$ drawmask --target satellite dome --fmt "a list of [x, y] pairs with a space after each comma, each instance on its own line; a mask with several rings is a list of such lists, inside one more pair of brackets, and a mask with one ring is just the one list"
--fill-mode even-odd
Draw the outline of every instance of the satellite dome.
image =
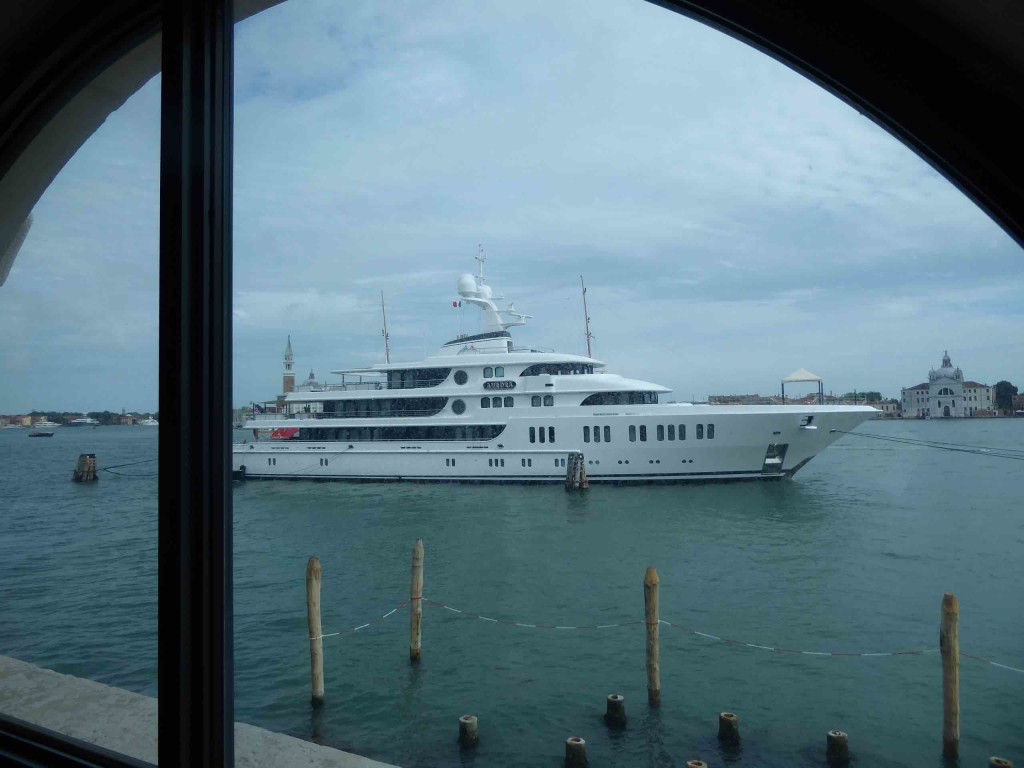
[[480, 297], [490, 299], [493, 295], [491, 287], [485, 284], [480, 286], [479, 287], [478, 294]]
[[477, 285], [475, 277], [472, 274], [466, 273], [461, 275], [458, 282], [458, 294], [468, 298], [477, 296]]

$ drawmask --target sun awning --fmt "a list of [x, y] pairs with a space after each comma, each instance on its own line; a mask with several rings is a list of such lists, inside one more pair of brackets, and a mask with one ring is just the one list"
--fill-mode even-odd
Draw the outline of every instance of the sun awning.
[[806, 382], [822, 382], [822, 378], [802, 368], [801, 368], [783, 379], [783, 383]]

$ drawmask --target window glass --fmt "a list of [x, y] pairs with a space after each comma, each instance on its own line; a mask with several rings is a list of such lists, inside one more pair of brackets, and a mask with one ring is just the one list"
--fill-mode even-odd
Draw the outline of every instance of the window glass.
[[610, 442], [610, 438], [611, 432], [610, 426], [604, 426], [603, 430], [604, 432], [604, 438], [605, 442]]
[[538, 439], [540, 443], [546, 443], [546, 438], [545, 431], [544, 427], [538, 427]]
[[548, 437], [549, 443], [555, 443], [555, 427], [551, 425], [548, 429]]
[[553, 395], [544, 395], [544, 406], [554, 406], [554, 400]]
[[707, 439], [714, 439], [715, 435], [715, 424], [707, 424]]
[[703, 439], [704, 435], [704, 424], [696, 424], [696, 439]]
[[590, 443], [590, 426], [583, 426], [583, 439], [585, 443]]
[[639, 429], [640, 437], [640, 441], [647, 441], [647, 429], [645, 425], [640, 425]]
[[457, 399], [452, 402], [452, 410], [455, 414], [460, 415], [464, 413], [466, 409], [465, 403], [462, 399]]
[[686, 428], [685, 424], [680, 424], [678, 430], [679, 436], [679, 440], [686, 440]]
[[664, 426], [659, 424], [656, 428], [656, 437], [658, 441], [664, 441], [665, 437], [665, 433]]
[[671, 424], [667, 426], [667, 438], [670, 442], [675, 440], [675, 425]]
[[635, 425], [630, 425], [628, 428], [629, 441], [634, 442], [636, 441], [637, 437], [636, 429]]
[[465, 370], [457, 370], [454, 376], [454, 380], [456, 384], [461, 385], [466, 384], [468, 380], [468, 376]]
[[500, 378], [504, 377], [504, 367], [500, 366], [494, 368], [494, 375], [496, 378]]
[[594, 426], [594, 442], [597, 443], [601, 442], [601, 432], [599, 426]]
[[531, 407], [541, 407], [541, 396], [537, 395], [531, 396]]
[[483, 397], [480, 404], [482, 409], [483, 408], [489, 408], [490, 406], [490, 398], [488, 397]]
[[508, 408], [513, 407], [514, 403], [514, 398], [511, 396], [505, 396], [504, 399], [504, 407]]
[[493, 378], [493, 367], [485, 367], [483, 370], [483, 378]]
[[502, 397], [492, 397], [492, 407], [497, 408], [501, 408], [503, 404], [503, 400]]
[[536, 431], [535, 427], [529, 427], [529, 439], [530, 443], [536, 443]]

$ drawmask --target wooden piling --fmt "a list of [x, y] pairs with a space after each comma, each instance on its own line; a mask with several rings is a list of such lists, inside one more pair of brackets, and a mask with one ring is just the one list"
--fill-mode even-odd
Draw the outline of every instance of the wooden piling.
[[585, 468], [585, 460], [584, 456], [581, 452], [571, 451], [567, 457], [567, 469], [565, 481], [565, 486], [566, 490], [584, 490], [589, 488], [589, 482]]
[[99, 481], [96, 469], [96, 459], [95, 454], [80, 454], [77, 460], [76, 466], [73, 472], [72, 481], [78, 483]]
[[655, 568], [649, 567], [645, 573], [644, 582], [644, 593], [646, 636], [646, 658], [648, 701], [650, 706], [659, 706], [661, 698], [659, 634], [660, 624], [659, 601], [659, 580]]
[[469, 714], [459, 717], [459, 742], [464, 747], [470, 747], [475, 745], [478, 741], [478, 717]]
[[422, 597], [423, 593], [423, 578], [424, 546], [421, 539], [417, 539], [412, 554], [410, 604], [410, 661], [415, 662], [419, 661], [421, 653]]
[[308, 624], [310, 643], [312, 703], [316, 707], [322, 704], [325, 698], [324, 681], [322, 630], [320, 606], [320, 595], [322, 575], [321, 563], [317, 557], [310, 557], [306, 568], [306, 589]]
[[579, 737], [569, 737], [565, 743], [565, 764], [566, 768], [584, 768], [587, 766], [586, 743], [584, 739]]
[[827, 744], [826, 759], [830, 766], [843, 766], [849, 764], [849, 754], [848, 735], [844, 732], [837, 730], [830, 730], [827, 734]]
[[942, 599], [940, 630], [940, 651], [942, 659], [943, 695], [943, 755], [948, 758], [958, 759], [960, 734], [959, 697], [959, 678], [958, 601], [954, 594], [946, 593]]
[[989, 760], [989, 768], [1013, 768], [1013, 763], [1009, 760], [1000, 757], [992, 756]]
[[730, 712], [722, 712], [719, 716], [719, 725], [718, 738], [721, 742], [732, 745], [739, 744], [740, 740], [740, 735], [737, 715]]
[[624, 705], [624, 697], [619, 694], [611, 694], [607, 697], [605, 721], [609, 727], [618, 728], [625, 726], [626, 722], [626, 717]]

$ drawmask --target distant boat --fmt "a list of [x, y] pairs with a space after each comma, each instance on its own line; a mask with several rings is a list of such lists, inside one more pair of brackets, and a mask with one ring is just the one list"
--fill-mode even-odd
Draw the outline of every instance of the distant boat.
[[36, 430], [50, 430], [55, 429], [61, 426], [60, 424], [50, 421], [44, 418], [36, 422], [33, 426]]
[[154, 418], [151, 417], [141, 420], [138, 425], [145, 426], [152, 426], [154, 427], [159, 426], [159, 422]]
[[66, 426], [72, 427], [87, 426], [97, 426], [101, 424], [97, 419], [89, 417], [83, 414], [84, 415], [67, 422]]
[[37, 429], [29, 433], [29, 437], [52, 437], [55, 433], [52, 431], [46, 431]]
[[5, 424], [4, 429], [22, 429], [23, 427], [22, 425], [13, 423], [10, 423], [6, 425]]

